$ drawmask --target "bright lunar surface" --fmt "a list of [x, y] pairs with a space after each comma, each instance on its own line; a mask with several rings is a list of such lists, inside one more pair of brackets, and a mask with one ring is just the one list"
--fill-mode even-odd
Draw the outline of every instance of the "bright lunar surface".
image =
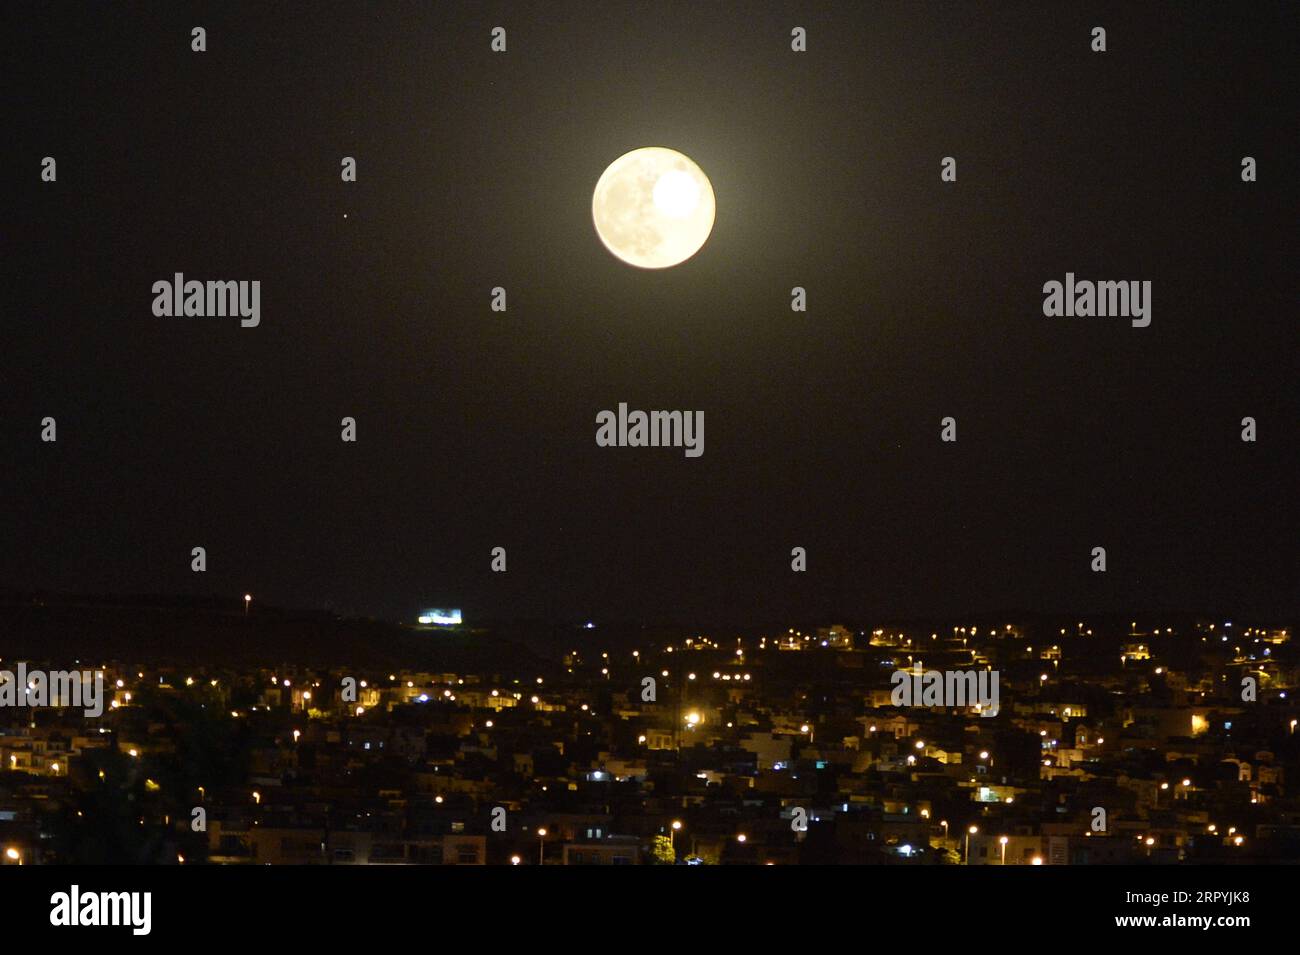
[[628, 152], [611, 163], [597, 182], [592, 201], [593, 222], [601, 240], [611, 253], [626, 263], [643, 268], [664, 268], [680, 264], [698, 251], [710, 235], [715, 217], [715, 198], [709, 179], [689, 157], [664, 147], [645, 147]]

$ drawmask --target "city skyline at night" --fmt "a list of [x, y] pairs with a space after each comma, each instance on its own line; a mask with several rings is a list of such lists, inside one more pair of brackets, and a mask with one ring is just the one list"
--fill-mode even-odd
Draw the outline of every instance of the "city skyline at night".
[[1296, 4], [1179, 2], [586, 0], [14, 3], [0, 7], [12, 118], [0, 157], [7, 221], [0, 395], [0, 874], [13, 927], [67, 941], [149, 937], [174, 945], [540, 945], [648, 942], [818, 947], [834, 928], [877, 944], [953, 946], [994, 932], [1046, 945], [1147, 928], [1186, 928], [1240, 943], [1291, 918], [1280, 866], [1300, 865], [1300, 391], [1296, 387]]

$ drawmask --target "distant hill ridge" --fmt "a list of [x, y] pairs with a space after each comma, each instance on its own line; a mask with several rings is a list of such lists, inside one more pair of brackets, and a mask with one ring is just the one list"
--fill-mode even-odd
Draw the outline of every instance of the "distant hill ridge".
[[115, 660], [135, 662], [228, 664], [240, 666], [295, 664], [457, 672], [490, 672], [523, 671], [534, 676], [554, 667], [508, 636], [475, 631], [437, 632], [417, 631], [389, 622], [340, 618], [327, 612], [295, 611], [261, 607], [245, 616], [242, 606], [213, 598], [71, 598], [34, 596], [25, 598], [0, 597], [0, 657], [96, 662]]

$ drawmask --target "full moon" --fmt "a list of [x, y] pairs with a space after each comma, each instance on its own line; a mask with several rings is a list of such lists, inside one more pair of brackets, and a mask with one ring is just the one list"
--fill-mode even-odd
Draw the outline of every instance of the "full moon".
[[682, 153], [664, 147], [644, 147], [628, 152], [611, 163], [597, 181], [592, 200], [592, 216], [598, 236], [611, 253], [628, 264], [647, 269], [665, 268], [681, 263], [696, 253], [709, 237], [715, 220], [715, 199], [711, 184], [699, 166]]

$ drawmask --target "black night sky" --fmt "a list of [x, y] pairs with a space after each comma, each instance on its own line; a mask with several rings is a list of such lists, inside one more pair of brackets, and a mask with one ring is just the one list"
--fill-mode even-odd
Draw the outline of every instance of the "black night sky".
[[[989, 611], [1219, 610], [1292, 615], [1299, 609], [1296, 174], [1294, 5], [890, 3], [414, 4], [6, 4], [5, 269], [0, 376], [0, 588], [103, 593], [254, 594], [268, 603], [410, 619], [421, 606], [464, 606], [468, 617], [552, 616], [728, 623]], [[591, 226], [591, 189], [612, 159], [645, 144], [682, 150], [710, 176], [719, 208], [713, 235], [694, 259], [664, 271], [634, 270], [607, 253]], [[262, 281], [261, 327], [242, 329], [237, 319], [154, 317], [151, 284], [178, 271], [190, 278]], [[595, 414], [622, 402], [634, 408], [704, 410], [706, 451], [596, 447]], [[1153, 322], [1043, 316], [1043, 283], [1066, 276], [1153, 282]], [[1089, 571], [1090, 549], [1107, 548], [1108, 573]], [[508, 549], [508, 573], [489, 571], [492, 547]], [[341, 417], [358, 419], [358, 443], [340, 441]], [[808, 548], [808, 572], [790, 571], [791, 547]], [[789, 51], [794, 25], [808, 28], [808, 52]], [[957, 158], [958, 182], [940, 182], [941, 157]], [[208, 573], [189, 571], [193, 546], [207, 548]], [[1259, 181], [1241, 182], [1241, 157], [1258, 159]], [[492, 287], [508, 289], [508, 313], [490, 311]], [[358, 182], [340, 181], [341, 157], [357, 158]], [[808, 312], [790, 311], [791, 287], [807, 288]], [[42, 417], [57, 419], [58, 443], [40, 442]], [[939, 441], [945, 415], [957, 418], [958, 443]], [[488, 49], [495, 25], [508, 29], [507, 53]], [[207, 53], [190, 51], [191, 27], [207, 29]], [[57, 183], [39, 180], [45, 155], [57, 158]], [[1107, 53], [1089, 49], [1095, 25], [1107, 28]], [[1246, 415], [1258, 419], [1258, 442], [1239, 439]]]

